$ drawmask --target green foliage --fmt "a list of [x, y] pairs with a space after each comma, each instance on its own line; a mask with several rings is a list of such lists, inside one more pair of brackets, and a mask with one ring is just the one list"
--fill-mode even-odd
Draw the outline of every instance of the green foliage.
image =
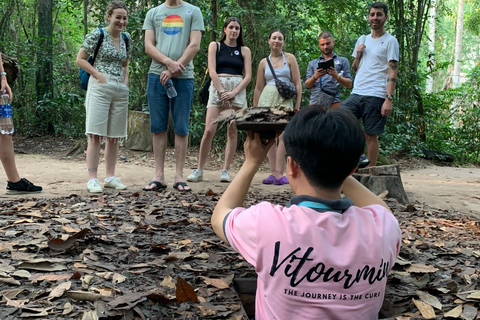
[[[479, 93], [480, 83], [480, 66], [476, 66], [469, 75], [469, 81], [458, 89], [450, 89], [423, 96], [425, 111], [423, 118], [425, 122], [427, 136], [425, 142], [421, 142], [417, 133], [419, 116], [413, 111], [411, 116], [407, 116], [399, 109], [388, 123], [385, 135], [382, 136], [382, 151], [386, 154], [393, 152], [422, 155], [422, 149], [444, 151], [454, 155], [457, 163], [467, 163], [480, 164], [480, 128], [477, 123], [480, 123]], [[394, 118], [402, 118], [403, 122], [393, 121]]]
[[[479, 1], [466, 0], [465, 20], [468, 31], [464, 35], [465, 61], [463, 70], [468, 72], [468, 82], [458, 89], [441, 90], [448, 86], [449, 66], [452, 66], [457, 2], [453, 0], [437, 2], [436, 66], [433, 70], [427, 71], [428, 54], [425, 36], [418, 46], [413, 40], [425, 34], [418, 30], [416, 22], [418, 9], [429, 2], [422, 0], [388, 0], [391, 15], [385, 27], [400, 41], [401, 57], [394, 113], [388, 120], [385, 134], [381, 136], [381, 153], [398, 153], [421, 154], [423, 148], [453, 153], [460, 162], [479, 163], [479, 112], [480, 67], [476, 66], [478, 59], [478, 33]], [[252, 53], [253, 78], [247, 89], [247, 101], [252, 102], [258, 64], [268, 53], [267, 36], [273, 29], [282, 29], [286, 36], [286, 51], [296, 55], [302, 78], [304, 79], [308, 62], [320, 55], [317, 35], [324, 30], [332, 31], [335, 38], [335, 53], [350, 59], [357, 37], [370, 32], [366, 16], [370, 1], [343, 0], [322, 2], [311, 0], [247, 1], [217, 0], [217, 17], [215, 22], [210, 0], [190, 0], [191, 3], [202, 9], [206, 31], [202, 39], [201, 48], [195, 58], [195, 96], [190, 119], [190, 140], [192, 145], [199, 145], [204, 132], [206, 107], [199, 103], [197, 95], [204, 83], [207, 66], [207, 49], [213, 32], [218, 40], [224, 20], [230, 16], [239, 17], [244, 27], [244, 38]], [[14, 94], [14, 110], [16, 131], [22, 134], [49, 134], [53, 136], [83, 136], [85, 122], [84, 99], [86, 93], [79, 88], [78, 69], [75, 60], [84, 36], [82, 1], [75, 0], [55, 0], [53, 10], [54, 26], [53, 49], [54, 94], [52, 98], [37, 97], [35, 75], [39, 67], [36, 54], [40, 42], [37, 36], [39, 22], [35, 8], [38, 0], [0, 0], [0, 50], [7, 55], [17, 58], [21, 65], [20, 76], [12, 87]], [[130, 110], [141, 110], [147, 107], [146, 90], [148, 69], [151, 61], [144, 51], [143, 22], [148, 10], [163, 1], [126, 0], [130, 15], [127, 30], [132, 36], [132, 58], [130, 62]], [[89, 1], [87, 22], [89, 32], [96, 28], [105, 26], [105, 10], [109, 0]], [[226, 145], [226, 126], [219, 128], [212, 144], [220, 153]], [[425, 96], [423, 88], [427, 74], [434, 75], [436, 93]], [[302, 105], [308, 105], [310, 91], [304, 89]], [[342, 90], [343, 98], [349, 94], [349, 90]], [[425, 140], [420, 139], [424, 124]], [[239, 143], [245, 135], [239, 134]]]

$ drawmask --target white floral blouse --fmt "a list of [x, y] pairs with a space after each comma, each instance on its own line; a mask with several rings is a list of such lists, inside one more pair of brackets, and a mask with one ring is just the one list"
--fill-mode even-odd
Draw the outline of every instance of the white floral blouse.
[[[100, 47], [95, 61], [93, 66], [100, 72], [114, 76], [123, 76], [123, 72], [122, 65], [126, 60], [131, 58], [132, 47], [132, 43], [130, 34], [125, 32], [128, 39], [128, 53], [127, 50], [127, 45], [125, 42], [123, 35], [120, 35], [120, 50], [116, 49], [113, 43], [112, 38], [107, 28], [103, 28], [104, 38], [101, 47]], [[99, 29], [96, 29], [86, 36], [81, 48], [92, 57], [93, 55], [97, 44], [100, 37], [100, 33]]]

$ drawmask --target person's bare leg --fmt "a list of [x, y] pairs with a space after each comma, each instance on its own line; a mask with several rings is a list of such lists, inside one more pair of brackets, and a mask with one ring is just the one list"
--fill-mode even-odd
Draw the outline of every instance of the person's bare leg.
[[119, 139], [113, 138], [107, 138], [105, 150], [105, 155], [106, 175], [106, 179], [115, 175], [115, 170], [118, 154], [119, 147], [118, 140]]
[[14, 155], [14, 151], [13, 144], [12, 135], [5, 134], [0, 134], [0, 161], [1, 161], [8, 180], [9, 181], [15, 183], [20, 181], [20, 177], [16, 165]]
[[[185, 182], [183, 175], [183, 171], [185, 163], [186, 157], [186, 152], [188, 141], [188, 135], [181, 135], [175, 134], [175, 156], [176, 166], [175, 183], [181, 182]], [[178, 186], [178, 190], [181, 191], [186, 190], [190, 190], [190, 187], [186, 186], [187, 187]]]
[[225, 159], [223, 169], [227, 170], [228, 171], [230, 166], [232, 162], [236, 151], [237, 145], [237, 139], [238, 133], [237, 129], [233, 126], [229, 124], [227, 131], [227, 144], [225, 150]]
[[283, 175], [285, 168], [286, 161], [285, 156], [286, 152], [285, 147], [283, 140], [283, 133], [282, 133], [279, 138], [279, 143], [277, 148], [276, 157], [276, 168], [275, 175], [278, 181], [282, 176], [283, 178]]
[[271, 175], [276, 175], [276, 165], [277, 151], [277, 147], [276, 143], [275, 144], [274, 143], [268, 152], [268, 154], [267, 152], [270, 167]]
[[205, 129], [200, 146], [199, 154], [198, 159], [198, 167], [196, 168], [203, 170], [209, 153], [211, 149], [212, 142], [217, 128], [217, 123], [212, 122], [217, 119], [222, 109], [214, 107], [207, 108], [205, 125]]
[[368, 134], [365, 133], [365, 136], [367, 148], [367, 155], [370, 161], [369, 167], [372, 166], [376, 166], [379, 150], [379, 146], [378, 135]]
[[87, 160], [87, 165], [89, 180], [93, 179], [97, 179], [97, 174], [100, 156], [100, 148], [101, 150], [100, 137], [97, 135], [89, 135], [86, 158]]
[[[157, 181], [164, 185], [165, 185], [164, 170], [165, 156], [166, 152], [167, 140], [167, 135], [166, 131], [161, 133], [153, 133], [153, 146], [155, 165], [155, 174], [152, 181]], [[145, 186], [145, 189], [152, 189], [156, 188], [155, 184]]]

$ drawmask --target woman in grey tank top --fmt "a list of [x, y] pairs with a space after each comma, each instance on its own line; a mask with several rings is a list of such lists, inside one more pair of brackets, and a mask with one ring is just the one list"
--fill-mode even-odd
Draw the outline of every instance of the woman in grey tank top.
[[[298, 111], [300, 107], [302, 92], [302, 88], [299, 68], [295, 56], [292, 54], [283, 52], [283, 47], [285, 43], [285, 38], [283, 32], [279, 30], [275, 30], [268, 36], [268, 43], [270, 47], [270, 53], [269, 58], [277, 78], [283, 81], [289, 81], [295, 84], [297, 91], [296, 101], [294, 106], [293, 99], [285, 99], [281, 97], [276, 88], [274, 78], [268, 65], [266, 58], [261, 61], [258, 68], [256, 85], [254, 94], [253, 107], [267, 107], [277, 109], [283, 108]], [[285, 148], [283, 142], [283, 133], [278, 140], [278, 144], [273, 145], [268, 154], [269, 161], [271, 169], [271, 173], [269, 177], [263, 180], [263, 184], [272, 184], [279, 185], [288, 184], [288, 180], [283, 174], [285, 167]]]

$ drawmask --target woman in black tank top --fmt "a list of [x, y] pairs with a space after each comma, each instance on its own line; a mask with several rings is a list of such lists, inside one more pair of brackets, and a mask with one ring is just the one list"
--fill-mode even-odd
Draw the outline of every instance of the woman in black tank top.
[[[207, 104], [207, 108], [205, 128], [200, 147], [198, 159], [198, 167], [187, 177], [187, 181], [195, 182], [203, 180], [203, 171], [217, 126], [213, 121], [219, 118], [219, 113], [227, 109], [236, 110], [247, 107], [246, 94], [245, 89], [251, 80], [252, 69], [251, 66], [251, 52], [249, 48], [244, 45], [242, 26], [239, 19], [234, 17], [229, 17], [225, 22], [222, 29], [222, 34], [219, 42], [211, 42], [208, 49], [208, 62], [209, 74], [211, 78], [211, 84], [209, 90], [209, 100]], [[225, 151], [225, 159], [220, 178], [220, 182], [230, 182], [230, 178], [228, 172], [229, 167], [233, 159], [237, 144], [237, 129], [229, 125], [227, 133], [227, 143]]]

